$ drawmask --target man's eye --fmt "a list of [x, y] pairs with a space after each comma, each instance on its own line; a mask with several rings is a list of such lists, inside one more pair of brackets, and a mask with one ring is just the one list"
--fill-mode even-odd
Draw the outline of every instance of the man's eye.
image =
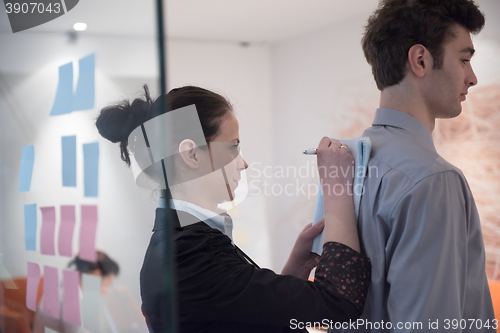
[[466, 64], [471, 61], [468, 59], [462, 59], [462, 61], [465, 65]]

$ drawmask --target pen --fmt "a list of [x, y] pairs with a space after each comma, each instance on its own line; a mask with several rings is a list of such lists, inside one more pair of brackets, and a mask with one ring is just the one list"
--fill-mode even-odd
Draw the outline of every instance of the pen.
[[316, 155], [317, 153], [317, 149], [315, 148], [310, 148], [303, 151], [304, 156], [305, 155]]

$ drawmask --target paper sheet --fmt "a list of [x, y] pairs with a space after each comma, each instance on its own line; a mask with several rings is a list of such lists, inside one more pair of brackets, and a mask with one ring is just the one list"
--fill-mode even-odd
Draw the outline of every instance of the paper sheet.
[[97, 215], [97, 206], [93, 205], [81, 205], [81, 223], [80, 228], [79, 251], [79, 257], [84, 260], [95, 262], [97, 259], [95, 248], [95, 243], [97, 227], [98, 216]]
[[73, 257], [72, 249], [74, 228], [76, 219], [75, 212], [75, 206], [67, 205], [62, 205], [60, 209], [61, 209], [61, 221], [59, 229], [58, 248], [58, 252], [60, 256]]
[[[367, 169], [367, 167], [371, 151], [371, 140], [367, 137], [358, 137], [360, 138], [346, 139], [340, 139], [341, 142], [347, 144], [352, 155], [353, 155], [355, 163], [355, 175], [353, 183], [353, 198], [356, 216], [358, 216], [360, 200], [363, 192], [362, 189]], [[321, 184], [319, 184], [319, 189], [316, 202], [313, 220], [313, 224], [315, 224], [324, 217], [323, 194]], [[322, 254], [324, 239], [324, 232], [323, 232], [315, 238], [313, 244], [311, 251], [320, 255]]]
[[97, 142], [93, 143], [83, 144], [84, 162], [84, 195], [87, 197], [98, 197], [98, 177], [99, 155], [99, 146]]
[[41, 254], [48, 255], [55, 255], [55, 247], [54, 243], [56, 222], [55, 211], [55, 207], [40, 207], [42, 214], [42, 222], [40, 240], [40, 246]]
[[54, 102], [49, 116], [55, 116], [69, 113], [72, 111], [73, 95], [73, 63], [71, 62], [66, 64], [59, 67], [59, 78], [58, 85]]
[[79, 73], [77, 85], [75, 94], [73, 97], [72, 111], [86, 110], [94, 108], [95, 90], [95, 53], [94, 53], [79, 60]]
[[31, 310], [37, 312], [37, 295], [40, 278], [40, 269], [38, 264], [29, 262], [27, 264], [27, 278], [26, 301], [26, 307]]
[[63, 319], [65, 322], [72, 323], [76, 325], [81, 325], [80, 310], [79, 287], [79, 272], [72, 270], [63, 270]]
[[24, 214], [25, 236], [25, 247], [27, 251], [36, 251], [36, 243], [37, 221], [37, 209], [36, 204], [29, 204], [24, 206]]
[[28, 192], [30, 189], [32, 177], [33, 168], [34, 164], [34, 148], [33, 144], [28, 146], [22, 146], [22, 153], [20, 166], [19, 181], [18, 188], [19, 192]]
[[44, 313], [57, 319], [59, 319], [60, 315], [59, 304], [59, 287], [58, 272], [57, 268], [52, 267], [48, 266], [44, 266], [43, 292], [43, 309]]
[[62, 178], [63, 186], [68, 187], [76, 187], [76, 136], [64, 136], [61, 138], [62, 148]]

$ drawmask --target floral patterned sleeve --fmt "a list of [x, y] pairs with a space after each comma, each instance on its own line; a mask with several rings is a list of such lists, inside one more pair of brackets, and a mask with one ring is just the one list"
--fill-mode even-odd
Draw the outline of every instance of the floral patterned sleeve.
[[363, 255], [343, 244], [336, 242], [326, 242], [323, 247], [323, 252], [316, 269], [314, 282], [321, 285], [326, 289], [342, 297], [352, 303], [358, 310], [362, 311], [364, 306], [370, 281], [371, 266], [369, 258]]

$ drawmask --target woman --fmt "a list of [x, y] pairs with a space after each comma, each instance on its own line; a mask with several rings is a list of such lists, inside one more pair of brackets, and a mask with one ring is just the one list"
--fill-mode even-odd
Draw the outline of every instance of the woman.
[[[318, 147], [318, 164], [324, 191], [325, 220], [313, 226], [307, 225], [299, 236], [281, 275], [259, 267], [233, 243], [231, 238], [232, 222], [229, 216], [219, 211], [216, 204], [233, 199], [241, 171], [249, 167], [239, 153], [238, 122], [228, 101], [221, 96], [205, 89], [189, 86], [171, 90], [166, 97], [168, 114], [173, 110], [180, 114], [194, 103], [204, 137], [193, 139], [188, 134], [169, 140], [176, 153], [165, 160], [163, 169], [171, 170], [168, 179], [170, 190], [174, 236], [180, 332], [287, 332], [298, 322], [319, 322], [323, 320], [344, 321], [357, 318], [362, 311], [369, 282], [370, 266], [368, 259], [360, 254], [353, 203], [350, 190], [337, 197], [328, 190], [337, 184], [348, 185], [352, 178], [329, 178], [326, 166], [352, 167], [353, 157], [338, 142], [323, 138]], [[146, 130], [151, 120], [163, 113], [159, 106], [163, 96], [153, 102], [145, 86], [146, 98], [104, 108], [96, 122], [101, 135], [113, 142], [120, 142], [122, 159], [130, 166], [129, 139], [134, 131], [141, 127], [151, 156], [151, 142], [155, 140]], [[152, 333], [165, 331], [165, 316], [166, 310], [162, 273], [164, 231], [162, 222], [168, 212], [164, 199], [156, 211], [154, 232], [146, 254], [141, 274], [142, 309]], [[321, 259], [310, 252], [314, 237], [325, 228], [325, 243]], [[191, 129], [176, 130], [184, 122], [173, 120], [173, 132], [188, 133]], [[144, 165], [149, 177], [161, 182], [151, 167]], [[315, 282], [307, 281], [309, 274], [316, 265]], [[135, 150], [138, 146], [136, 137], [133, 141]]]
[[[82, 297], [82, 275], [85, 274], [96, 276], [101, 278], [101, 295], [105, 296], [111, 286], [119, 273], [119, 265], [105, 253], [101, 251], [96, 251], [96, 261], [93, 262], [81, 259], [79, 256], [75, 256], [68, 264], [68, 268], [73, 268], [79, 273], [80, 281], [79, 296]], [[82, 311], [80, 315], [83, 324], [87, 325], [85, 329], [82, 325], [77, 325], [63, 321], [62, 312], [58, 319], [52, 317], [46, 314], [41, 311], [37, 311], [33, 328], [33, 333], [41, 333], [46, 332], [46, 327], [58, 332], [65, 333], [86, 333], [90, 332], [89, 325], [83, 322]], [[103, 304], [100, 304], [99, 318], [94, 318], [98, 323], [101, 333], [108, 332], [116, 332], [113, 328], [115, 325], [107, 307]], [[64, 311], [61, 305], [60, 312]], [[62, 289], [61, 296], [62, 298]]]

